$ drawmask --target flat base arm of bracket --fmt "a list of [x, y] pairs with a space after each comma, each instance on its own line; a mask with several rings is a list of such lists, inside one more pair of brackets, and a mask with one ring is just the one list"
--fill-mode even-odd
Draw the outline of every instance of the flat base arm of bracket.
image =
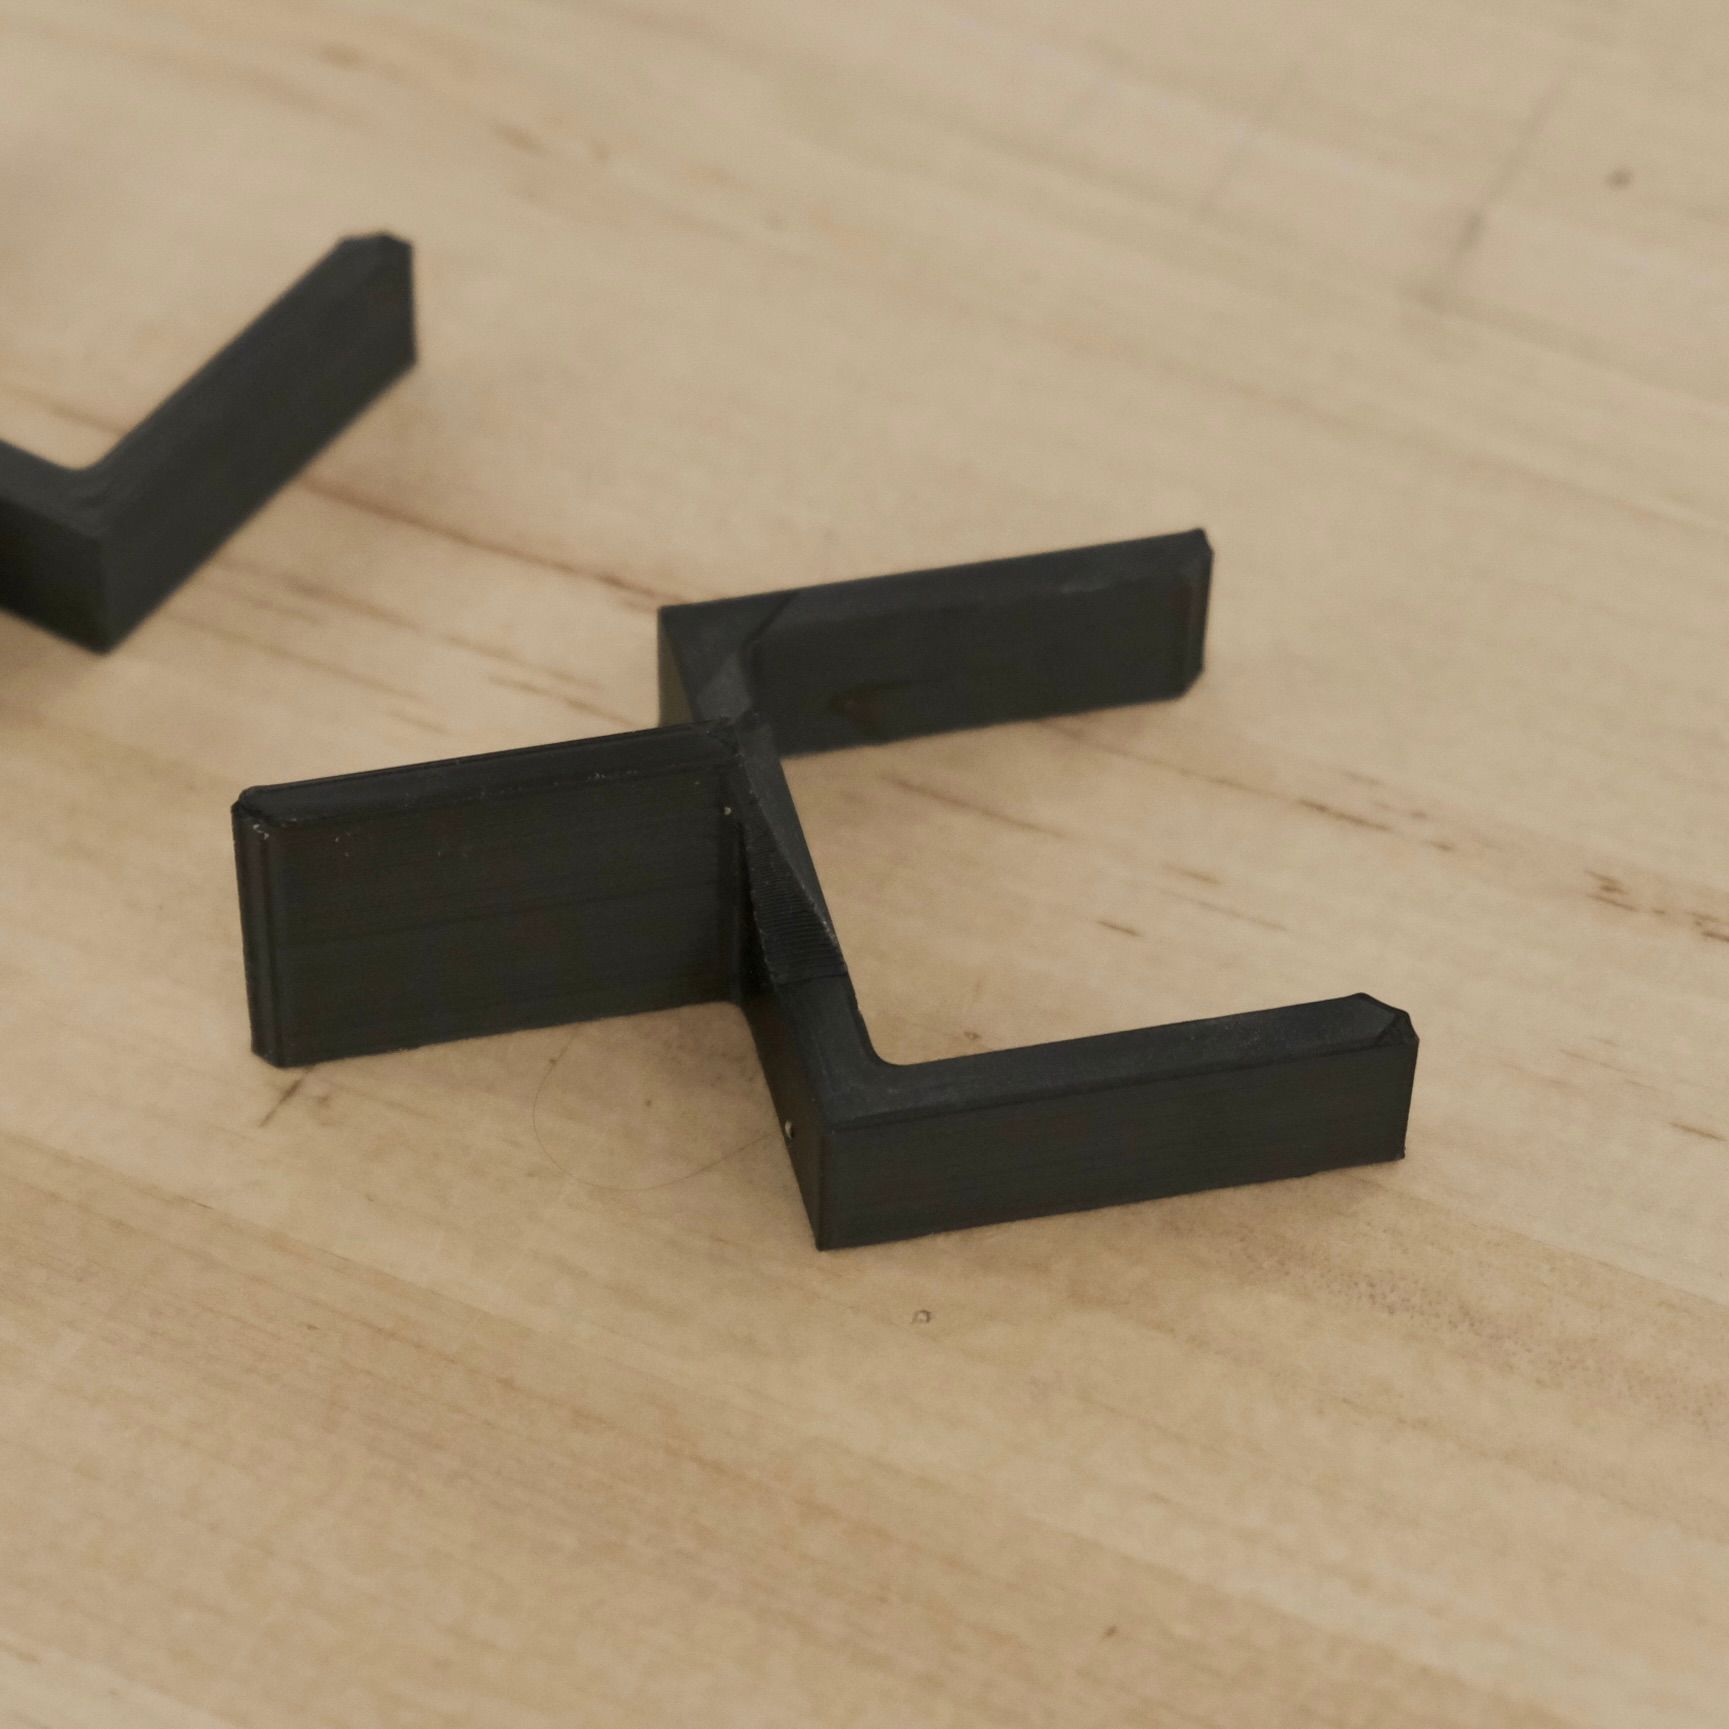
[[387, 386], [416, 358], [410, 247], [401, 239], [378, 235], [343, 241], [93, 466], [71, 470], [0, 443], [0, 605], [89, 648], [111, 648]]
[[1366, 995], [910, 1065], [887, 1064], [871, 1051], [848, 980], [830, 977], [748, 995], [745, 1003], [819, 1248], [843, 1247], [1401, 1159], [1419, 1041], [1406, 1015]]

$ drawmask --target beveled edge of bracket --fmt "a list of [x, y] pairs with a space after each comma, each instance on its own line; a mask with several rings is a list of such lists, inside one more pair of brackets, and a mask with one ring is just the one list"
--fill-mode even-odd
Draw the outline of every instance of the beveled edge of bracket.
[[[241, 791], [231, 808], [236, 820], [253, 819], [277, 827], [292, 827], [418, 808], [426, 804], [483, 803], [524, 792], [595, 783], [624, 776], [682, 767], [689, 763], [730, 764], [735, 757], [732, 728], [723, 724], [694, 723], [648, 728], [290, 782], [254, 786]], [[500, 769], [512, 770], [508, 781], [501, 781]]]
[[1202, 671], [1212, 560], [1208, 536], [1199, 530], [667, 607], [658, 613], [661, 721], [737, 719], [753, 710], [769, 722], [782, 756], [1179, 697]]
[[828, 1055], [823, 1077], [837, 1126], [859, 1128], [881, 1126], [965, 1102], [969, 1106], [1022, 1104], [1063, 1091], [1080, 1081], [1097, 1088], [1179, 1079], [1417, 1043], [1410, 1015], [1365, 993], [1127, 1029], [907, 1063], [898, 1063], [877, 1053], [855, 1004], [820, 989], [807, 998], [812, 1024]]

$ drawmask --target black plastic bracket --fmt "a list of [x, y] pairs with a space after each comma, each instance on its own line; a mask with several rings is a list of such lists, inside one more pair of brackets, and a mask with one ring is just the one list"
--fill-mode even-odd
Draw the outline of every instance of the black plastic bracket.
[[0, 441], [0, 605], [90, 648], [110, 649], [415, 359], [411, 248], [399, 239], [382, 234], [343, 241], [106, 455], [85, 469], [69, 469]]
[[1206, 536], [1196, 533], [663, 609], [660, 614], [661, 727], [650, 731], [246, 791], [233, 809], [253, 1044], [272, 1063], [295, 1065], [465, 1036], [722, 999], [746, 1010], [818, 1246], [833, 1248], [1402, 1157], [1418, 1040], [1406, 1014], [1364, 995], [1028, 1048], [897, 1066], [873, 1052], [782, 770], [780, 756], [1181, 695], [1200, 672], [1212, 560]]

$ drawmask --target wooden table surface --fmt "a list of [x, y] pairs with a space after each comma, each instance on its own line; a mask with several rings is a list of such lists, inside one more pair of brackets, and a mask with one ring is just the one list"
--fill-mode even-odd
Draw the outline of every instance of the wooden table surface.
[[[388, 226], [418, 245], [423, 364], [109, 659], [0, 618], [0, 1722], [58, 1729], [609, 1726], [1720, 1726], [1729, 1720], [1729, 31], [1721, 0], [588, 0], [0, 0], [0, 436], [67, 461], [93, 457], [340, 234]], [[249, 1055], [226, 807], [241, 786], [652, 725], [657, 604], [1194, 526], [1219, 548], [1209, 672], [1183, 702], [800, 761], [794, 787], [881, 1048], [907, 1060], [1366, 990], [1410, 1010], [1424, 1041], [1405, 1164], [826, 1256], [814, 1252], [741, 1018], [720, 1006], [278, 1072]]]

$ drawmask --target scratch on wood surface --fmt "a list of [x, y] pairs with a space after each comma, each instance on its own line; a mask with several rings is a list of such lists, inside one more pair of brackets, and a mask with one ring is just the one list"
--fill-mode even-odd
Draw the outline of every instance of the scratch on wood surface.
[[1326, 40], [1322, 33], [1315, 33], [1302, 42], [1261, 102], [1251, 111], [1230, 147], [1220, 168], [1194, 205], [1194, 216], [1200, 220], [1208, 220], [1216, 214], [1255, 148], [1266, 134]]
[[1206, 898], [1165, 887], [1160, 892], [1168, 897], [1186, 902], [1227, 918], [1279, 933], [1285, 933], [1289, 928], [1270, 918], [1236, 909]]
[[1048, 721], [1043, 724], [1081, 746], [1188, 779], [1303, 810], [1326, 819], [1360, 829], [1384, 833], [1406, 841], [1444, 851], [1457, 851], [1457, 844], [1440, 838], [1416, 834], [1404, 828], [1353, 812], [1319, 799], [1255, 785], [1222, 773], [1195, 768], [1107, 742], [1079, 725]]
[[300, 1092], [312, 1070], [308, 1068], [293, 1079], [281, 1093], [259, 1120], [257, 1127], [261, 1129], [267, 1127], [274, 1119], [296, 1096]]
[[311, 580], [303, 576], [274, 572], [251, 564], [240, 566], [270, 577], [295, 592], [419, 636], [573, 687], [572, 693], [556, 692], [519, 682], [512, 687], [547, 696], [557, 696], [571, 706], [625, 728], [640, 726], [641, 721], [595, 705], [588, 697], [585, 684], [570, 671], [529, 658], [487, 642], [467, 632], [429, 624], [407, 613]]
[[1293, 801], [1302, 808], [1349, 825], [1385, 833], [1399, 833], [1397, 829], [1392, 825], [1349, 812], [1319, 800], [1306, 797], [1301, 797]]
[[584, 1187], [599, 1191], [626, 1194], [647, 1194], [667, 1189], [692, 1180], [714, 1170], [751, 1149], [779, 1139], [767, 1130], [757, 1132], [710, 1159], [692, 1168], [644, 1184], [615, 1183], [576, 1175], [575, 1180]]
[[954, 809], [981, 816], [1028, 832], [1055, 838], [1064, 838], [1062, 831], [1048, 827], [1030, 819], [1004, 812], [993, 807], [895, 775], [883, 775], [885, 782], [910, 793]]
[[1571, 68], [1565, 68], [1555, 76], [1522, 121], [1514, 137], [1478, 194], [1471, 200], [1447, 244], [1438, 266], [1415, 290], [1416, 297], [1442, 310], [1456, 298], [1458, 284], [1470, 259], [1482, 241], [1491, 218], [1520, 175], [1571, 80]]
[[1215, 887], [1223, 887], [1223, 879], [1211, 872], [1165, 862], [1162, 868], [1172, 873], [1205, 885]]
[[262, 640], [216, 624], [208, 619], [195, 616], [187, 607], [178, 607], [170, 615], [180, 627], [221, 639], [265, 655], [286, 661], [412, 704], [423, 702], [421, 694], [326, 660], [297, 652], [274, 640]]
[[1585, 871], [1592, 886], [1585, 892], [1590, 901], [1628, 915], [1650, 917], [1675, 928], [1690, 931], [1705, 940], [1729, 943], [1729, 920], [1710, 912], [1677, 908], [1660, 903], [1651, 897], [1649, 885], [1642, 891], [1642, 898], [1636, 897], [1632, 889], [1618, 877], [1594, 868]]
[[525, 680], [497, 673], [489, 675], [489, 682], [498, 688], [509, 689], [558, 702], [582, 715], [605, 721], [623, 728], [635, 728], [643, 723], [578, 698], [569, 693]]
[[611, 572], [565, 560], [544, 552], [531, 551], [423, 515], [346, 488], [322, 477], [304, 476], [296, 483], [313, 495], [375, 517], [434, 536], [475, 551], [492, 554], [522, 564], [604, 586], [618, 593], [655, 604], [675, 604], [687, 598]]
[[1679, 1120], [1671, 1119], [1671, 1126], [1686, 1134], [1721, 1144], [1729, 1144], [1729, 1137], [1710, 1129]]
[[582, 1034], [583, 1028], [578, 1026], [571, 1031], [558, 1050], [548, 1062], [531, 1100], [529, 1114], [531, 1131], [542, 1155], [548, 1164], [568, 1178], [572, 1174], [568, 1166], [553, 1156], [547, 1145], [540, 1125], [539, 1116], [543, 1096], [553, 1075]]

